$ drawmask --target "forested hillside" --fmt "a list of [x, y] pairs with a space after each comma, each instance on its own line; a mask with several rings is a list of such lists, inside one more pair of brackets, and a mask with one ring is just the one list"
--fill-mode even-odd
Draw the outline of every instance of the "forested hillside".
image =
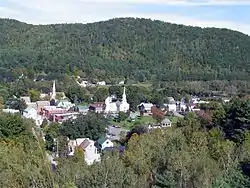
[[250, 80], [250, 41], [250, 37], [241, 33], [225, 29], [208, 28], [204, 29], [193, 27], [173, 24], [145, 19], [121, 18], [123, 19], [113, 19], [108, 21], [86, 24], [31, 25], [12, 20], [0, 19], [0, 75], [3, 77], [18, 76], [22, 73], [26, 74], [30, 77], [42, 72], [48, 73], [55, 72], [57, 73], [80, 74], [91, 79], [103, 79], [107, 81], [115, 77], [119, 78], [126, 77], [132, 80], [139, 81], [151, 81], [156, 80], [165, 81], [176, 80], [174, 81], [187, 80]]

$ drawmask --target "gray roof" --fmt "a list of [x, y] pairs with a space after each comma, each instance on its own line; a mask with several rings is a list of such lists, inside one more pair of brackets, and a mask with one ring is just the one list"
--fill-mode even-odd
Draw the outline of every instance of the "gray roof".
[[165, 124], [170, 124], [172, 122], [167, 118], [166, 118], [160, 123]]
[[141, 103], [139, 106], [143, 105], [145, 109], [146, 108], [150, 108], [154, 105], [151, 103]]
[[120, 140], [120, 136], [121, 132], [126, 132], [126, 133], [130, 131], [122, 128], [117, 128], [112, 126], [108, 126], [108, 131], [107, 135], [109, 135], [109, 137], [108, 137], [111, 141], [114, 140]]
[[29, 107], [33, 108], [37, 110], [37, 105], [34, 101], [34, 103], [29, 103], [28, 102], [27, 107]]
[[50, 105], [50, 101], [37, 101], [36, 104], [40, 106], [42, 105], [47, 106], [45, 105]]
[[116, 106], [119, 107], [120, 106], [122, 102], [118, 100], [117, 99]]

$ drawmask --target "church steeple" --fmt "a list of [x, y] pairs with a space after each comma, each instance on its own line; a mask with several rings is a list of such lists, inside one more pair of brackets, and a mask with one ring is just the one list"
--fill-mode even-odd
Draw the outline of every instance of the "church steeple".
[[126, 94], [126, 90], [124, 85], [123, 97], [122, 95], [122, 101], [123, 103], [127, 103]]
[[51, 99], [54, 99], [55, 101], [56, 97], [56, 92], [55, 79], [53, 82], [53, 86], [52, 90]]

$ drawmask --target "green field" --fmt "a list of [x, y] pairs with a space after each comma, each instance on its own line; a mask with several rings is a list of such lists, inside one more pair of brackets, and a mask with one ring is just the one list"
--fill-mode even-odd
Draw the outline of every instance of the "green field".
[[[111, 120], [113, 121], [110, 121], [111, 124], [116, 125], [122, 127], [126, 129], [131, 129], [135, 127], [135, 126], [142, 125], [154, 124], [158, 122], [151, 116], [142, 116], [144, 117], [139, 117], [134, 120], [135, 121], [130, 121], [126, 120], [124, 121], [118, 122]], [[172, 123], [172, 125], [175, 125], [179, 119], [178, 117], [172, 116], [166, 116], [166, 118], [168, 118]]]
[[131, 129], [136, 126], [139, 125], [145, 125], [152, 124], [156, 123], [156, 120], [151, 117], [153, 116], [142, 116], [144, 117], [139, 117], [135, 119], [136, 120], [130, 122], [130, 121], [127, 120], [119, 122], [111, 121], [110, 122], [111, 124], [119, 126], [127, 129]]

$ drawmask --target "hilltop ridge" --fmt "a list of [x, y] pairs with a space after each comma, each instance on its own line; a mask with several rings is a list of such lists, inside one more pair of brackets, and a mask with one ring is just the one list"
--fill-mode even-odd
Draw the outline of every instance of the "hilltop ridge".
[[63, 74], [77, 72], [91, 79], [100, 79], [109, 80], [115, 77], [119, 78], [124, 77], [140, 82], [158, 80], [162, 81], [197, 80], [250, 80], [250, 62], [250, 37], [242, 33], [226, 29], [208, 28], [201, 28], [167, 23], [160, 21], [153, 21], [149, 19], [121, 18], [117, 18], [106, 21], [84, 24], [64, 24], [42, 25], [34, 25], [28, 24], [14, 20], [4, 19], [0, 19], [0, 72], [3, 77], [10, 74], [15, 76], [18, 68], [27, 73], [31, 76], [41, 72]]

